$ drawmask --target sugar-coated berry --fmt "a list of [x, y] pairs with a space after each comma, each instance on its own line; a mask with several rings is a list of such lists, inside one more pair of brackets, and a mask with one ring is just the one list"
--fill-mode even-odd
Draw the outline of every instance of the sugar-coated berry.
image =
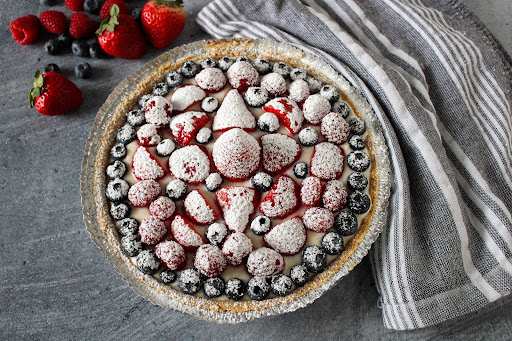
[[310, 147], [315, 145], [318, 142], [319, 136], [317, 132], [314, 128], [310, 127], [306, 127], [299, 132], [298, 137], [300, 144], [306, 147]]
[[185, 197], [187, 192], [187, 188], [186, 183], [179, 179], [174, 179], [167, 184], [166, 189], [166, 193], [173, 201], [177, 201], [181, 200]]
[[272, 226], [272, 224], [271, 219], [266, 216], [262, 215], [258, 216], [256, 216], [252, 221], [250, 227], [251, 231], [256, 234], [256, 235], [261, 236], [265, 234], [269, 231]]
[[319, 80], [315, 78], [308, 78], [307, 80], [310, 90], [311, 94], [315, 94], [319, 92], [322, 87], [322, 82]]
[[136, 130], [130, 125], [126, 124], [119, 129], [116, 136], [116, 140], [120, 143], [127, 144], [134, 140], [136, 136]]
[[332, 112], [336, 112], [342, 115], [342, 117], [346, 119], [349, 115], [350, 114], [350, 110], [347, 104], [343, 102], [339, 101], [337, 102], [336, 102], [332, 105], [331, 110]]
[[348, 176], [347, 183], [348, 188], [354, 191], [355, 190], [363, 191], [368, 185], [369, 182], [367, 178], [362, 173], [358, 172], [353, 172]]
[[223, 182], [223, 180], [222, 176], [218, 173], [212, 173], [205, 179], [205, 183], [206, 189], [210, 192], [214, 192], [218, 190]]
[[290, 271], [290, 277], [293, 283], [298, 286], [302, 286], [306, 284], [308, 282], [309, 278], [309, 274], [307, 269], [305, 265], [301, 264], [300, 265], [296, 265], [291, 268]]
[[225, 292], [228, 298], [232, 300], [240, 300], [244, 295], [245, 290], [245, 286], [243, 281], [237, 278], [232, 278], [227, 281], [225, 288]]
[[121, 249], [126, 255], [130, 257], [134, 257], [138, 255], [142, 250], [143, 248], [142, 243], [139, 236], [135, 235], [126, 235], [121, 238], [121, 242], [120, 245]]
[[298, 178], [303, 179], [307, 176], [309, 172], [308, 169], [308, 165], [304, 162], [299, 162], [294, 165], [293, 170], [294, 175]]
[[268, 295], [270, 291], [270, 285], [266, 277], [260, 276], [254, 276], [248, 282], [246, 290], [249, 297], [254, 300], [259, 301], [265, 299]]
[[199, 63], [202, 68], [204, 69], [208, 68], [212, 68], [217, 67], [217, 63], [213, 58], [209, 57], [202, 59]]
[[277, 274], [271, 277], [271, 290], [274, 295], [279, 296], [284, 296], [290, 293], [291, 292], [293, 283], [290, 277], [286, 275], [282, 274]]
[[301, 68], [295, 68], [290, 71], [290, 77], [292, 81], [300, 79], [305, 80], [307, 79], [307, 73], [305, 69]]
[[166, 77], [166, 82], [168, 86], [172, 88], [177, 87], [181, 85], [183, 81], [183, 75], [180, 73], [176, 71], [172, 71], [168, 73]]
[[220, 296], [224, 293], [225, 287], [225, 283], [223, 279], [219, 277], [213, 277], [205, 280], [203, 287], [203, 290], [206, 296], [210, 298], [215, 298]]
[[354, 191], [349, 195], [347, 203], [348, 208], [354, 213], [357, 214], [362, 214], [366, 213], [369, 209], [371, 205], [371, 201], [370, 197], [366, 194], [360, 191]]
[[47, 53], [51, 55], [56, 55], [60, 53], [61, 52], [60, 45], [57, 39], [50, 39], [45, 43], [44, 48], [46, 52]]
[[349, 211], [342, 211], [337, 215], [335, 216], [334, 223], [334, 228], [340, 235], [344, 236], [348, 236], [352, 235], [357, 232], [358, 227], [358, 223], [357, 218], [353, 212]]
[[157, 84], [156, 84], [153, 89], [153, 95], [157, 96], [161, 96], [164, 97], [168, 94], [170, 90], [169, 86], [166, 82], [162, 82]]
[[207, 127], [203, 127], [197, 132], [196, 137], [196, 141], [200, 144], [207, 144], [213, 140], [213, 133], [211, 129]]
[[348, 123], [349, 123], [351, 133], [355, 135], [361, 135], [365, 133], [366, 129], [366, 124], [364, 120], [358, 117], [354, 117], [356, 118], [352, 118]]
[[96, 41], [89, 44], [89, 53], [90, 57], [94, 59], [98, 59], [106, 57], [106, 54], [101, 47], [97, 41]]
[[331, 255], [338, 255], [342, 253], [344, 249], [344, 242], [342, 237], [339, 233], [331, 231], [325, 234], [322, 239], [321, 242], [322, 249], [328, 254]]
[[180, 69], [180, 73], [186, 78], [191, 78], [195, 76], [200, 70], [200, 66], [196, 63], [190, 60], [183, 63]]
[[362, 172], [366, 170], [370, 165], [371, 160], [369, 155], [363, 151], [352, 151], [347, 157], [347, 163], [350, 169], [351, 169], [357, 172]]
[[273, 133], [278, 131], [280, 127], [280, 125], [278, 117], [274, 114], [270, 112], [264, 112], [258, 119], [257, 124], [259, 129], [263, 131]]
[[143, 95], [139, 100], [139, 102], [138, 102], [142, 110], [145, 110], [146, 108], [146, 106], [147, 102], [154, 96], [151, 94], [145, 94], [147, 95]]
[[124, 236], [127, 235], [133, 235], [137, 234], [139, 226], [139, 222], [136, 219], [132, 218], [126, 218], [119, 221], [119, 225], [118, 230], [119, 228], [119, 233]]
[[352, 135], [349, 139], [349, 141], [348, 142], [350, 147], [354, 150], [363, 150], [365, 147], [365, 142], [363, 138], [361, 136], [357, 135]]
[[156, 147], [156, 151], [157, 155], [163, 157], [167, 157], [171, 155], [174, 151], [176, 148], [175, 142], [170, 139], [163, 139]]
[[122, 203], [118, 203], [112, 202], [110, 206], [110, 213], [111, 217], [115, 220], [120, 220], [125, 218], [129, 215], [131, 210], [129, 206], [125, 203], [121, 202]]
[[160, 260], [158, 258], [153, 250], [142, 250], [137, 256], [136, 260], [136, 264], [140, 271], [146, 274], [151, 275], [155, 273], [159, 268], [161, 264]]
[[92, 73], [92, 69], [89, 63], [84, 63], [77, 64], [74, 70], [76, 76], [83, 79], [87, 79], [91, 77]]
[[69, 32], [65, 32], [65, 33], [60, 34], [57, 38], [61, 47], [61, 48], [66, 49], [70, 48], [74, 39], [70, 34]]
[[53, 63], [49, 63], [51, 64], [47, 64], [44, 68], [43, 73], [54, 72], [58, 72], [60, 73], [61, 71], [58, 65]]
[[230, 66], [234, 63], [234, 62], [235, 61], [228, 57], [222, 57], [219, 61], [218, 63], [218, 67], [224, 72], [228, 70]]
[[137, 22], [140, 22], [141, 20], [142, 8], [138, 7], [132, 10], [130, 14]]
[[185, 269], [179, 274], [178, 279], [178, 286], [184, 293], [189, 294], [194, 294], [198, 292], [201, 288], [203, 283], [201, 276], [198, 270], [194, 269]]
[[209, 113], [211, 113], [217, 110], [218, 109], [220, 104], [219, 103], [218, 99], [214, 97], [207, 97], [205, 98], [204, 98], [201, 104], [201, 108], [204, 112]]
[[256, 189], [261, 192], [266, 192], [270, 190], [274, 183], [273, 179], [269, 174], [262, 172], [258, 172], [252, 177], [251, 178], [251, 185]]
[[177, 278], [176, 272], [170, 269], [165, 269], [167, 270], [163, 270], [160, 274], [160, 278], [162, 282], [162, 283], [167, 284], [173, 283]]
[[127, 122], [133, 127], [137, 127], [141, 126], [146, 123], [145, 118], [145, 112], [142, 110], [131, 110], [131, 111], [127, 113]]
[[241, 56], [236, 58], [236, 62], [238, 62], [242, 61], [252, 63], [251, 57], [250, 59], [248, 56]]
[[98, 14], [101, 7], [100, 4], [98, 0], [85, 0], [83, 4], [84, 10], [89, 13], [94, 14]]
[[330, 85], [324, 85], [320, 90], [320, 95], [321, 95], [327, 99], [328, 99], [331, 104], [332, 104], [339, 100], [340, 96], [340, 94], [338, 90], [334, 87]]
[[302, 261], [305, 266], [309, 272], [313, 273], [317, 273], [322, 272], [325, 268], [327, 264], [327, 254], [318, 246], [313, 245], [305, 248], [302, 254]]
[[277, 73], [286, 78], [287, 77], [289, 76], [291, 71], [291, 67], [287, 64], [283, 62], [278, 62], [273, 65], [273, 72]]
[[108, 178], [112, 180], [117, 178], [121, 178], [126, 174], [127, 168], [125, 163], [119, 160], [116, 160], [108, 165], [106, 169], [106, 174]]
[[74, 40], [71, 45], [72, 53], [77, 56], [84, 57], [88, 57], [89, 55], [89, 46], [86, 41], [82, 40]]
[[272, 67], [270, 61], [266, 58], [257, 58], [253, 61], [253, 65], [254, 67], [258, 72], [261, 75], [267, 74], [271, 69]]
[[107, 199], [108, 199], [114, 202], [118, 202], [126, 199], [128, 195], [128, 193], [130, 186], [125, 180], [119, 178], [115, 178], [115, 179], [111, 181], [107, 184], [105, 192]]
[[111, 148], [110, 155], [112, 159], [117, 160], [125, 159], [127, 151], [125, 145], [121, 143], [118, 143]]
[[209, 242], [214, 245], [219, 246], [221, 245], [228, 234], [228, 230], [225, 224], [219, 222], [215, 222], [208, 226], [206, 230], [206, 237]]
[[269, 95], [267, 90], [265, 88], [261, 87], [249, 87], [246, 92], [244, 96], [244, 98], [246, 102], [249, 106], [256, 107], [260, 107], [264, 105], [269, 99]]

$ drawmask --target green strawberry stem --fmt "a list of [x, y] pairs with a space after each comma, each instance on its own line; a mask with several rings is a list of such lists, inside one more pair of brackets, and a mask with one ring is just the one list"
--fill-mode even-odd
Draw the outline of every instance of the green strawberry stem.
[[95, 32], [98, 35], [100, 35], [106, 30], [110, 32], [114, 32], [115, 26], [119, 25], [118, 16], [120, 14], [120, 10], [118, 5], [117, 4], [113, 4], [110, 8], [110, 17], [103, 20], [100, 25], [99, 29]]
[[40, 72], [40, 70], [37, 70], [35, 74], [33, 86], [29, 94], [29, 100], [31, 108], [33, 108], [35, 104], [35, 99], [40, 96], [42, 92], [42, 88], [44, 84], [44, 80], [43, 76]]

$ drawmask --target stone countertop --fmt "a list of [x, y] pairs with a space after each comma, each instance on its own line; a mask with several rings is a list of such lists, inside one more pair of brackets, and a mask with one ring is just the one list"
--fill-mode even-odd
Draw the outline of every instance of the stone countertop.
[[[512, 336], [512, 296], [507, 297], [476, 312], [435, 326], [414, 331], [400, 332], [384, 329], [377, 303], [377, 294], [369, 262], [367, 258], [331, 290], [314, 303], [293, 313], [271, 317], [233, 326], [208, 323], [181, 313], [155, 306], [135, 294], [115, 271], [88, 236], [82, 218], [79, 177], [84, 148], [97, 111], [108, 95], [121, 80], [161, 53], [151, 47], [141, 60], [129, 61], [111, 58], [100, 60], [79, 58], [71, 55], [49, 56], [43, 50], [45, 35], [34, 45], [22, 46], [13, 42], [8, 26], [9, 21], [20, 16], [38, 13], [46, 9], [35, 0], [0, 0], [1, 54], [1, 109], [0, 143], [3, 149], [0, 155], [0, 206], [4, 210], [0, 216], [0, 339], [58, 340], [62, 339], [87, 340], [171, 339], [176, 340], [252, 340], [256, 339], [285, 340], [319, 339], [396, 340], [442, 339], [457, 340], [477, 339], [506, 340]], [[28, 107], [27, 98], [35, 70], [51, 62], [58, 64], [65, 75], [71, 78], [84, 93], [85, 102], [76, 112], [60, 117], [44, 117]], [[508, 0], [500, 0], [485, 5], [477, 0], [466, 0], [468, 7], [481, 17], [510, 54], [512, 50], [510, 29], [512, 6]], [[188, 0], [185, 6], [188, 20], [184, 31], [171, 47], [196, 40], [210, 38], [194, 22], [195, 15], [208, 1]], [[88, 61], [93, 66], [93, 76], [87, 80], [75, 78], [73, 67], [81, 61]], [[130, 1], [130, 8], [145, 1]], [[56, 9], [70, 13], [61, 3]]]

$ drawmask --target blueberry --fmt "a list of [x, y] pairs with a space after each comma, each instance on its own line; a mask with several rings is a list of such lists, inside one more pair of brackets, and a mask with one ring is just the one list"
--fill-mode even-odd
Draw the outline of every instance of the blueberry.
[[356, 118], [352, 118], [348, 123], [349, 123], [350, 130], [352, 134], [357, 135], [361, 135], [365, 133], [366, 129], [366, 124], [364, 120], [358, 117], [354, 117]]
[[309, 246], [305, 248], [302, 254], [302, 261], [305, 266], [309, 272], [316, 273], [322, 272], [325, 268], [327, 264], [327, 255], [320, 247], [313, 245], [314, 246]]
[[353, 213], [358, 214], [362, 214], [366, 213], [369, 209], [371, 205], [371, 201], [370, 197], [366, 194], [362, 192], [358, 191], [353, 191], [349, 196], [347, 201], [347, 205], [348, 207]]
[[89, 46], [86, 41], [80, 40], [74, 40], [71, 45], [72, 53], [77, 56], [84, 57], [88, 57], [89, 55]]
[[136, 136], [136, 132], [134, 128], [130, 125], [126, 124], [118, 130], [116, 137], [116, 138], [119, 143], [127, 144], [134, 140]]
[[160, 273], [160, 278], [162, 282], [162, 283], [167, 284], [173, 283], [177, 278], [176, 272], [170, 269], [166, 269]]
[[307, 78], [307, 73], [305, 69], [301, 68], [294, 68], [296, 69], [292, 69], [290, 73], [290, 77], [292, 81], [300, 79], [302, 80], [306, 80]]
[[206, 296], [210, 298], [215, 298], [221, 296], [224, 292], [225, 287], [225, 283], [223, 279], [219, 277], [211, 277], [213, 278], [208, 278], [204, 283], [203, 289]]
[[331, 255], [338, 255], [342, 253], [344, 249], [344, 242], [342, 237], [339, 233], [331, 231], [325, 234], [322, 239], [321, 242], [322, 249], [328, 254]]
[[228, 230], [225, 224], [219, 222], [215, 222], [208, 226], [205, 234], [207, 239], [210, 243], [210, 244], [218, 246], [222, 244], [225, 238], [228, 234]]
[[225, 70], [226, 72], [229, 68], [234, 62], [231, 58], [227, 57], [222, 57], [219, 61], [218, 65], [221, 70], [225, 72]]
[[364, 139], [361, 136], [357, 135], [352, 135], [349, 140], [348, 142], [350, 147], [354, 150], [363, 150], [365, 147], [365, 143]]
[[315, 94], [319, 92], [322, 87], [322, 85], [321, 81], [315, 78], [308, 78], [307, 81], [310, 89], [310, 93], [313, 94]]
[[252, 176], [251, 179], [251, 185], [256, 189], [261, 192], [266, 192], [270, 190], [274, 183], [273, 178], [268, 174], [263, 172], [259, 172]]
[[278, 118], [275, 114], [268, 112], [264, 112], [258, 119], [257, 124], [259, 129], [265, 132], [268, 132], [273, 133], [278, 131], [280, 127], [279, 119]]
[[349, 116], [350, 112], [350, 110], [347, 104], [343, 102], [339, 101], [340, 102], [336, 102], [332, 105], [331, 110], [332, 112], [336, 112], [338, 113], [345, 119]]
[[146, 274], [151, 275], [158, 271], [159, 267], [160, 267], [161, 263], [153, 250], [142, 250], [137, 256], [136, 260], [136, 264], [140, 271]]
[[57, 64], [51, 63], [49, 64], [47, 64], [44, 68], [44, 73], [51, 72], [61, 72], [59, 66]]
[[112, 159], [117, 160], [125, 159], [127, 151], [125, 145], [121, 143], [118, 143], [111, 148], [110, 155]]
[[167, 184], [166, 189], [166, 195], [174, 201], [182, 200], [185, 196], [187, 192], [187, 188], [185, 183], [181, 180], [177, 179], [174, 179]]
[[355, 190], [363, 191], [368, 185], [368, 180], [363, 174], [358, 172], [354, 172], [349, 175], [347, 180], [347, 184], [348, 188], [354, 191]]
[[120, 245], [121, 249], [126, 255], [130, 257], [134, 257], [138, 255], [142, 250], [143, 249], [142, 244], [142, 243], [139, 236], [137, 235], [126, 235], [121, 238], [121, 241]]
[[291, 71], [291, 67], [287, 64], [283, 62], [278, 62], [273, 65], [273, 72], [277, 73], [286, 78], [287, 77], [288, 77]]
[[110, 213], [111, 217], [115, 220], [120, 220], [126, 218], [130, 213], [130, 208], [127, 204], [123, 203], [118, 203], [112, 202], [110, 206]]
[[59, 54], [61, 50], [60, 48], [60, 44], [57, 39], [51, 39], [47, 41], [44, 46], [46, 52], [51, 55], [55, 55]]
[[139, 102], [138, 102], [142, 110], [145, 110], [146, 106], [146, 104], [153, 96], [150, 94], [145, 94], [147, 95], [143, 95], [139, 100]]
[[92, 14], [98, 14], [100, 9], [100, 5], [98, 0], [85, 0], [83, 4], [84, 10]]
[[351, 169], [357, 172], [362, 172], [366, 170], [370, 165], [370, 158], [368, 154], [362, 151], [352, 151], [347, 157], [347, 163], [350, 169]]
[[90, 43], [89, 46], [89, 54], [91, 58], [96, 59], [105, 58], [106, 56], [106, 54], [101, 47], [97, 41]]
[[300, 131], [298, 135], [299, 143], [305, 147], [309, 147], [313, 146], [318, 142], [319, 136], [317, 132], [314, 128], [310, 127], [306, 127]]
[[205, 183], [206, 189], [210, 192], [214, 192], [218, 190], [223, 182], [223, 180], [222, 176], [218, 173], [212, 173], [205, 179]]
[[74, 39], [69, 33], [70, 32], [66, 32], [61, 34], [57, 37], [57, 39], [62, 49], [70, 48]]
[[196, 63], [190, 60], [183, 63], [180, 69], [180, 73], [184, 76], [182, 77], [190, 78], [194, 77], [200, 70], [200, 66]]
[[126, 181], [122, 179], [116, 178], [108, 183], [106, 187], [105, 193], [107, 198], [108, 199], [114, 202], [119, 202], [126, 199], [128, 195], [128, 193], [130, 186]]
[[53, 6], [57, 4], [57, 0], [40, 0], [40, 2], [42, 5], [49, 6]]
[[211, 129], [207, 127], [202, 127], [197, 133], [195, 138], [196, 140], [199, 144], [207, 144], [213, 140], [213, 133]]
[[244, 96], [246, 103], [250, 106], [255, 107], [259, 107], [263, 106], [269, 99], [269, 95], [268, 92], [265, 88], [261, 87], [249, 87], [246, 92]]
[[272, 275], [271, 284], [271, 290], [274, 295], [279, 296], [284, 296], [290, 293], [292, 289], [293, 282], [292, 282], [291, 278], [283, 274], [278, 274], [273, 276]]
[[225, 289], [225, 292], [228, 298], [232, 300], [240, 300], [244, 295], [245, 290], [245, 286], [243, 281], [237, 278], [232, 278], [227, 281]]
[[119, 233], [122, 235], [133, 235], [137, 234], [139, 228], [139, 224], [137, 220], [133, 218], [125, 218], [118, 223], [120, 223], [119, 228]]
[[209, 113], [211, 113], [215, 111], [219, 108], [219, 102], [217, 98], [213, 97], [208, 97], [204, 98], [201, 104], [201, 108], [204, 112]]
[[339, 100], [340, 96], [340, 94], [338, 90], [334, 87], [330, 85], [324, 85], [320, 90], [320, 95], [324, 97], [329, 100], [330, 103], [332, 104]]
[[202, 68], [204, 69], [209, 68], [213, 68], [217, 67], [217, 63], [213, 58], [209, 57], [202, 59], [199, 63]]
[[141, 20], [141, 18], [142, 8], [138, 7], [136, 8], [134, 8], [131, 12], [131, 16], [138, 22], [142, 21]]
[[75, 68], [75, 75], [80, 78], [85, 79], [87, 79], [91, 77], [92, 71], [90, 64], [86, 63], [79, 63]]
[[168, 86], [173, 88], [181, 85], [183, 81], [183, 75], [180, 73], [176, 71], [172, 71], [168, 73], [166, 77], [166, 82]]
[[106, 169], [106, 174], [108, 178], [112, 180], [118, 178], [122, 178], [126, 173], [127, 168], [125, 163], [119, 160], [116, 160], [108, 165]]
[[293, 172], [296, 177], [300, 179], [304, 179], [308, 174], [308, 165], [304, 162], [299, 162], [295, 164], [293, 168]]
[[163, 139], [156, 147], [156, 152], [158, 156], [163, 157], [167, 157], [171, 155], [174, 151], [176, 147], [175, 143], [170, 139]]
[[270, 229], [272, 225], [271, 219], [266, 216], [262, 215], [254, 218], [251, 223], [250, 228], [252, 232], [259, 236], [261, 236], [267, 233]]
[[344, 236], [348, 236], [352, 235], [357, 232], [358, 227], [358, 223], [357, 218], [353, 212], [349, 211], [341, 211], [337, 216], [336, 214], [334, 221], [334, 225], [333, 223], [335, 229], [340, 235]]
[[306, 284], [307, 283], [309, 279], [309, 275], [306, 266], [305, 266], [301, 264], [300, 265], [296, 265], [291, 268], [290, 271], [290, 276], [293, 283], [298, 286], [302, 286]]
[[240, 56], [236, 58], [236, 62], [238, 62], [242, 61], [251, 63], [252, 61], [250, 57], [246, 56]]
[[266, 278], [261, 276], [255, 276], [250, 279], [247, 285], [246, 291], [249, 297], [254, 300], [259, 301], [265, 299], [268, 295], [270, 290], [270, 286]]
[[141, 126], [146, 123], [145, 122], [145, 111], [141, 110], [131, 110], [131, 111], [127, 113], [127, 123], [133, 127], [137, 127]]
[[153, 92], [152, 92], [154, 96], [160, 96], [164, 97], [168, 94], [170, 90], [168, 85], [166, 82], [162, 82], [157, 84], [156, 84], [154, 88], [153, 87]]
[[179, 274], [178, 279], [178, 286], [184, 293], [189, 294], [195, 294], [201, 289], [202, 285], [202, 279], [200, 273], [195, 269], [185, 269]]
[[270, 61], [266, 58], [258, 58], [253, 61], [253, 65], [260, 75], [263, 75], [269, 73], [272, 67]]

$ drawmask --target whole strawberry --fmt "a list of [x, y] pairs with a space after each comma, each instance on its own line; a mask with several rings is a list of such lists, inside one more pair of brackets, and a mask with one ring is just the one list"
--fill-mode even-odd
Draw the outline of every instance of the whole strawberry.
[[88, 15], [83, 13], [73, 13], [70, 18], [70, 24], [69, 31], [71, 35], [76, 39], [80, 39], [89, 37], [93, 35], [98, 26], [96, 22], [90, 19]]
[[118, 6], [115, 4], [110, 7], [110, 18], [103, 20], [99, 28], [96, 32], [98, 35], [98, 41], [102, 49], [108, 54], [119, 58], [128, 59], [138, 59], [145, 53], [147, 45], [143, 35], [139, 28], [138, 24], [132, 16], [125, 14], [120, 14]]
[[184, 28], [186, 17], [185, 13], [182, 7], [182, 0], [171, 1], [159, 0], [150, 0], [143, 8], [141, 18], [143, 29], [150, 42], [155, 48], [160, 49], [166, 48], [170, 44], [177, 38]]
[[14, 40], [22, 45], [28, 45], [34, 43], [37, 39], [39, 35], [40, 31], [40, 22], [37, 16], [33, 15], [29, 15], [22, 17], [18, 18], [12, 21], [9, 26]]
[[85, 0], [65, 0], [65, 3], [68, 8], [73, 11], [83, 11], [84, 9], [83, 5], [84, 5]]
[[45, 11], [40, 13], [39, 18], [42, 26], [49, 32], [57, 34], [61, 34], [65, 32], [67, 24], [67, 19], [64, 13], [59, 11], [53, 11]]
[[83, 95], [79, 88], [67, 78], [60, 73], [52, 71], [42, 75], [38, 69], [35, 75], [34, 86], [29, 95], [29, 99], [31, 107], [35, 106], [37, 111], [42, 114], [50, 116], [59, 115], [63, 115], [75, 110], [80, 106], [83, 100]]
[[113, 4], [116, 4], [119, 8], [119, 13], [122, 14], [129, 14], [129, 12], [124, 0], [106, 0], [104, 4], [102, 6], [99, 15], [102, 20], [110, 17], [110, 9]]

